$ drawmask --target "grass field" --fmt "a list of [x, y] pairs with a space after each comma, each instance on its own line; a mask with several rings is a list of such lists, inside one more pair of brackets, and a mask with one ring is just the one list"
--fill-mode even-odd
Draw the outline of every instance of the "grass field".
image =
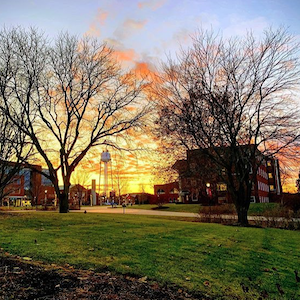
[[[66, 214], [35, 212], [24, 213], [0, 214], [0, 247], [9, 253], [57, 264], [67, 263], [79, 268], [92, 268], [97, 269], [108, 268], [113, 271], [147, 277], [162, 283], [174, 284], [192, 290], [200, 291], [218, 299], [258, 299], [261, 293], [268, 294], [270, 299], [300, 299], [300, 283], [296, 283], [294, 270], [300, 270], [300, 232], [269, 229], [245, 228], [162, 219], [153, 216], [89, 214], [70, 213]], [[276, 283], [283, 289], [284, 295], [280, 297]]]

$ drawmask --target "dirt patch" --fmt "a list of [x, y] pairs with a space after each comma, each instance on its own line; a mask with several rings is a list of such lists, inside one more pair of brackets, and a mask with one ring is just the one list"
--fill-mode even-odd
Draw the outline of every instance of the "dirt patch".
[[113, 274], [108, 271], [100, 273], [88, 270], [79, 270], [67, 265], [63, 267], [55, 265], [47, 265], [42, 263], [29, 261], [29, 258], [14, 257], [8, 254], [0, 253], [0, 299], [31, 299], [52, 299], [60, 300], [79, 299], [128, 299], [132, 300], [139, 299], [204, 299], [211, 299], [199, 294], [191, 294], [178, 287], [168, 286], [162, 286], [155, 282], [147, 282], [147, 277], [139, 278], [135, 278], [130, 276]]

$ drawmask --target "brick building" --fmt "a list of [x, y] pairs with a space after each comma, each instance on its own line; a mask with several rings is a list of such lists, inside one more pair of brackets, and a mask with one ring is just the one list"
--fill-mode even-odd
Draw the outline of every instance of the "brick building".
[[171, 182], [173, 183], [169, 183], [160, 185], [154, 185], [154, 194], [156, 197], [156, 202], [165, 203], [174, 203], [178, 202], [179, 194], [179, 183], [177, 182]]
[[[225, 169], [221, 170], [215, 167], [215, 165], [207, 156], [203, 155], [203, 151], [200, 149], [187, 151], [187, 160], [178, 160], [173, 167], [178, 173], [179, 177], [178, 187], [179, 185], [179, 201], [185, 203], [200, 203], [205, 205], [210, 204], [232, 203], [231, 197], [223, 178], [225, 174]], [[282, 194], [282, 190], [280, 176], [279, 163], [277, 159], [273, 158], [264, 158], [259, 163], [256, 176], [252, 178], [253, 182], [251, 197], [251, 202], [257, 202], [261, 203], [268, 202], [275, 202]], [[252, 173], [252, 167], [250, 167], [250, 177]], [[236, 176], [234, 170], [232, 175]]]
[[55, 200], [55, 191], [51, 181], [40, 173], [41, 171], [48, 172], [38, 165], [28, 164], [23, 164], [18, 172], [11, 181], [11, 183], [5, 187], [4, 192], [4, 197], [2, 200], [3, 205], [23, 206], [30, 205], [41, 205], [53, 204]]

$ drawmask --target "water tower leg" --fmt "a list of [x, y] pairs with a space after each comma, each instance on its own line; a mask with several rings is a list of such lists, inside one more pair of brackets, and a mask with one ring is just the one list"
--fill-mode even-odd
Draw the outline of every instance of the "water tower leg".
[[96, 205], [96, 191], [95, 193], [96, 187], [96, 181], [94, 180], [92, 180], [92, 192], [91, 190], [92, 194], [92, 201], [93, 205]]

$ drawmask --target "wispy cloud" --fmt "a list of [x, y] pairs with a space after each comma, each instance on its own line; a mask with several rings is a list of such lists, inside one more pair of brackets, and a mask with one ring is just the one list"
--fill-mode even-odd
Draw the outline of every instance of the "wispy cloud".
[[270, 26], [269, 22], [263, 17], [258, 17], [254, 19], [244, 19], [240, 16], [236, 15], [231, 15], [230, 18], [230, 22], [229, 26], [225, 28], [223, 32], [226, 37], [239, 35], [243, 36], [250, 30], [255, 34], [262, 34], [264, 30]]
[[152, 10], [156, 10], [163, 6], [167, 1], [168, 0], [152, 0], [148, 1], [144, 1], [138, 2], [138, 6], [141, 10], [142, 9], [148, 8]]
[[141, 21], [137, 21], [132, 19], [128, 19], [124, 21], [121, 26], [118, 27], [114, 33], [117, 38], [122, 40], [127, 38], [144, 28], [144, 27], [147, 22], [146, 20]]
[[95, 37], [99, 37], [101, 34], [101, 32], [100, 27], [105, 25], [105, 22], [108, 16], [108, 13], [104, 11], [100, 8], [98, 8], [97, 12], [90, 25], [89, 26], [88, 30], [86, 31], [85, 35], [87, 35]]

